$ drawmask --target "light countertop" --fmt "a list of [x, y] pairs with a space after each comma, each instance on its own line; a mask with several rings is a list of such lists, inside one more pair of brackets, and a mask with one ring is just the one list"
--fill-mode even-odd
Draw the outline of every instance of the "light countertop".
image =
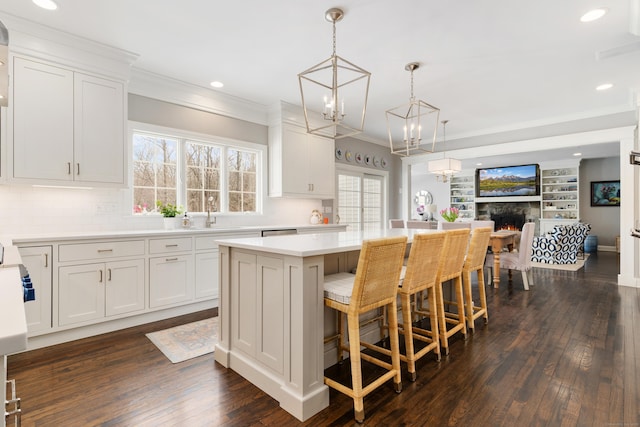
[[304, 224], [292, 225], [232, 226], [214, 226], [210, 228], [188, 228], [141, 230], [122, 230], [100, 231], [74, 231], [11, 235], [4, 235], [1, 240], [6, 244], [23, 244], [28, 243], [67, 240], [81, 240], [125, 238], [168, 237], [172, 237], [186, 235], [198, 235], [202, 234], [213, 235], [223, 235], [259, 232], [263, 230], [274, 230], [293, 229], [311, 231], [315, 229], [343, 227], [345, 225], [333, 224], [320, 224], [316, 225]]
[[305, 234], [263, 237], [255, 237], [224, 239], [215, 240], [220, 245], [292, 256], [304, 257], [352, 251], [361, 249], [363, 240], [378, 238], [400, 236], [407, 236], [410, 244], [414, 235], [420, 233], [431, 233], [438, 232], [437, 230], [415, 229], [379, 229], [379, 230], [355, 232], [334, 232], [311, 234]]

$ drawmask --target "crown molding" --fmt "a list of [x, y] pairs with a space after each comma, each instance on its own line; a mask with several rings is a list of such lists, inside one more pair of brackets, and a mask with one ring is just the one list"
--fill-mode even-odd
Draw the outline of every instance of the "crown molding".
[[87, 39], [2, 12], [0, 12], [0, 19], [8, 29], [9, 35], [9, 50], [11, 54], [25, 55], [40, 58], [55, 63], [125, 81], [129, 79], [131, 66], [138, 58], [137, 54]]
[[262, 104], [229, 95], [210, 89], [188, 83], [139, 68], [133, 67], [131, 71], [131, 78], [128, 88], [129, 93], [156, 99], [216, 114], [263, 125], [268, 125], [268, 107]]

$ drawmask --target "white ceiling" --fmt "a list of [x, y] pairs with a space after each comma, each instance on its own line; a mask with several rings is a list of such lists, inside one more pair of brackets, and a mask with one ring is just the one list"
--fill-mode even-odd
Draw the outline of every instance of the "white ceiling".
[[[30, 0], [2, 0], [1, 11], [138, 54], [135, 67], [208, 88], [211, 80], [225, 82], [221, 92], [270, 106], [281, 100], [300, 105], [300, 97], [297, 74], [331, 56], [331, 24], [324, 19], [326, 9], [340, 6], [346, 15], [337, 25], [337, 54], [373, 73], [364, 133], [383, 142], [385, 138], [385, 110], [409, 101], [409, 74], [404, 68], [408, 62], [419, 61], [422, 67], [415, 72], [415, 97], [441, 108], [441, 119], [448, 119], [447, 140], [618, 113], [634, 111], [635, 94], [640, 88], [640, 37], [632, 34], [630, 23], [637, 24], [638, 0], [535, 0], [446, 1], [438, 0], [345, 0], [341, 2], [289, 0], [244, 0], [226, 1], [204, 0], [111, 0], [107, 1], [57, 0], [59, 10], [52, 12], [37, 8]], [[610, 11], [602, 20], [587, 24], [579, 22], [579, 17], [591, 8], [605, 5]], [[605, 92], [594, 91], [597, 84], [612, 82], [615, 87]], [[618, 49], [626, 52], [598, 60], [598, 53], [616, 53]]]

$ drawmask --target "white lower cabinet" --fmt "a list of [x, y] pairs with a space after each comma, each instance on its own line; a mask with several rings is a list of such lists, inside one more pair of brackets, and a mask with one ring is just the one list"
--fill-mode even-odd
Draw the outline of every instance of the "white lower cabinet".
[[193, 255], [171, 255], [149, 259], [149, 287], [150, 291], [149, 302], [149, 306], [153, 308], [190, 301], [194, 297], [193, 262]]
[[59, 268], [58, 291], [58, 325], [63, 326], [101, 319], [107, 316], [130, 313], [144, 309], [144, 259], [138, 259], [79, 265], [64, 266]]
[[218, 298], [219, 289], [218, 282], [219, 260], [219, 250], [214, 250], [207, 252], [199, 252], [195, 254], [195, 299], [206, 298]]
[[36, 299], [25, 303], [25, 310], [28, 328], [29, 336], [37, 335], [49, 331], [52, 327], [52, 246], [39, 246], [35, 247], [20, 247], [19, 252], [23, 263], [26, 267], [29, 273], [35, 292]]

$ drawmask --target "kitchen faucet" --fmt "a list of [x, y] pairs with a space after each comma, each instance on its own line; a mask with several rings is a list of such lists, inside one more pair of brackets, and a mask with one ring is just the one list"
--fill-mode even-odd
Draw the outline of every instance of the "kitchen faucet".
[[211, 228], [211, 224], [216, 224], [216, 217], [211, 218], [211, 210], [213, 203], [214, 198], [211, 195], [208, 199], [207, 204], [207, 219], [205, 224], [206, 228]]

